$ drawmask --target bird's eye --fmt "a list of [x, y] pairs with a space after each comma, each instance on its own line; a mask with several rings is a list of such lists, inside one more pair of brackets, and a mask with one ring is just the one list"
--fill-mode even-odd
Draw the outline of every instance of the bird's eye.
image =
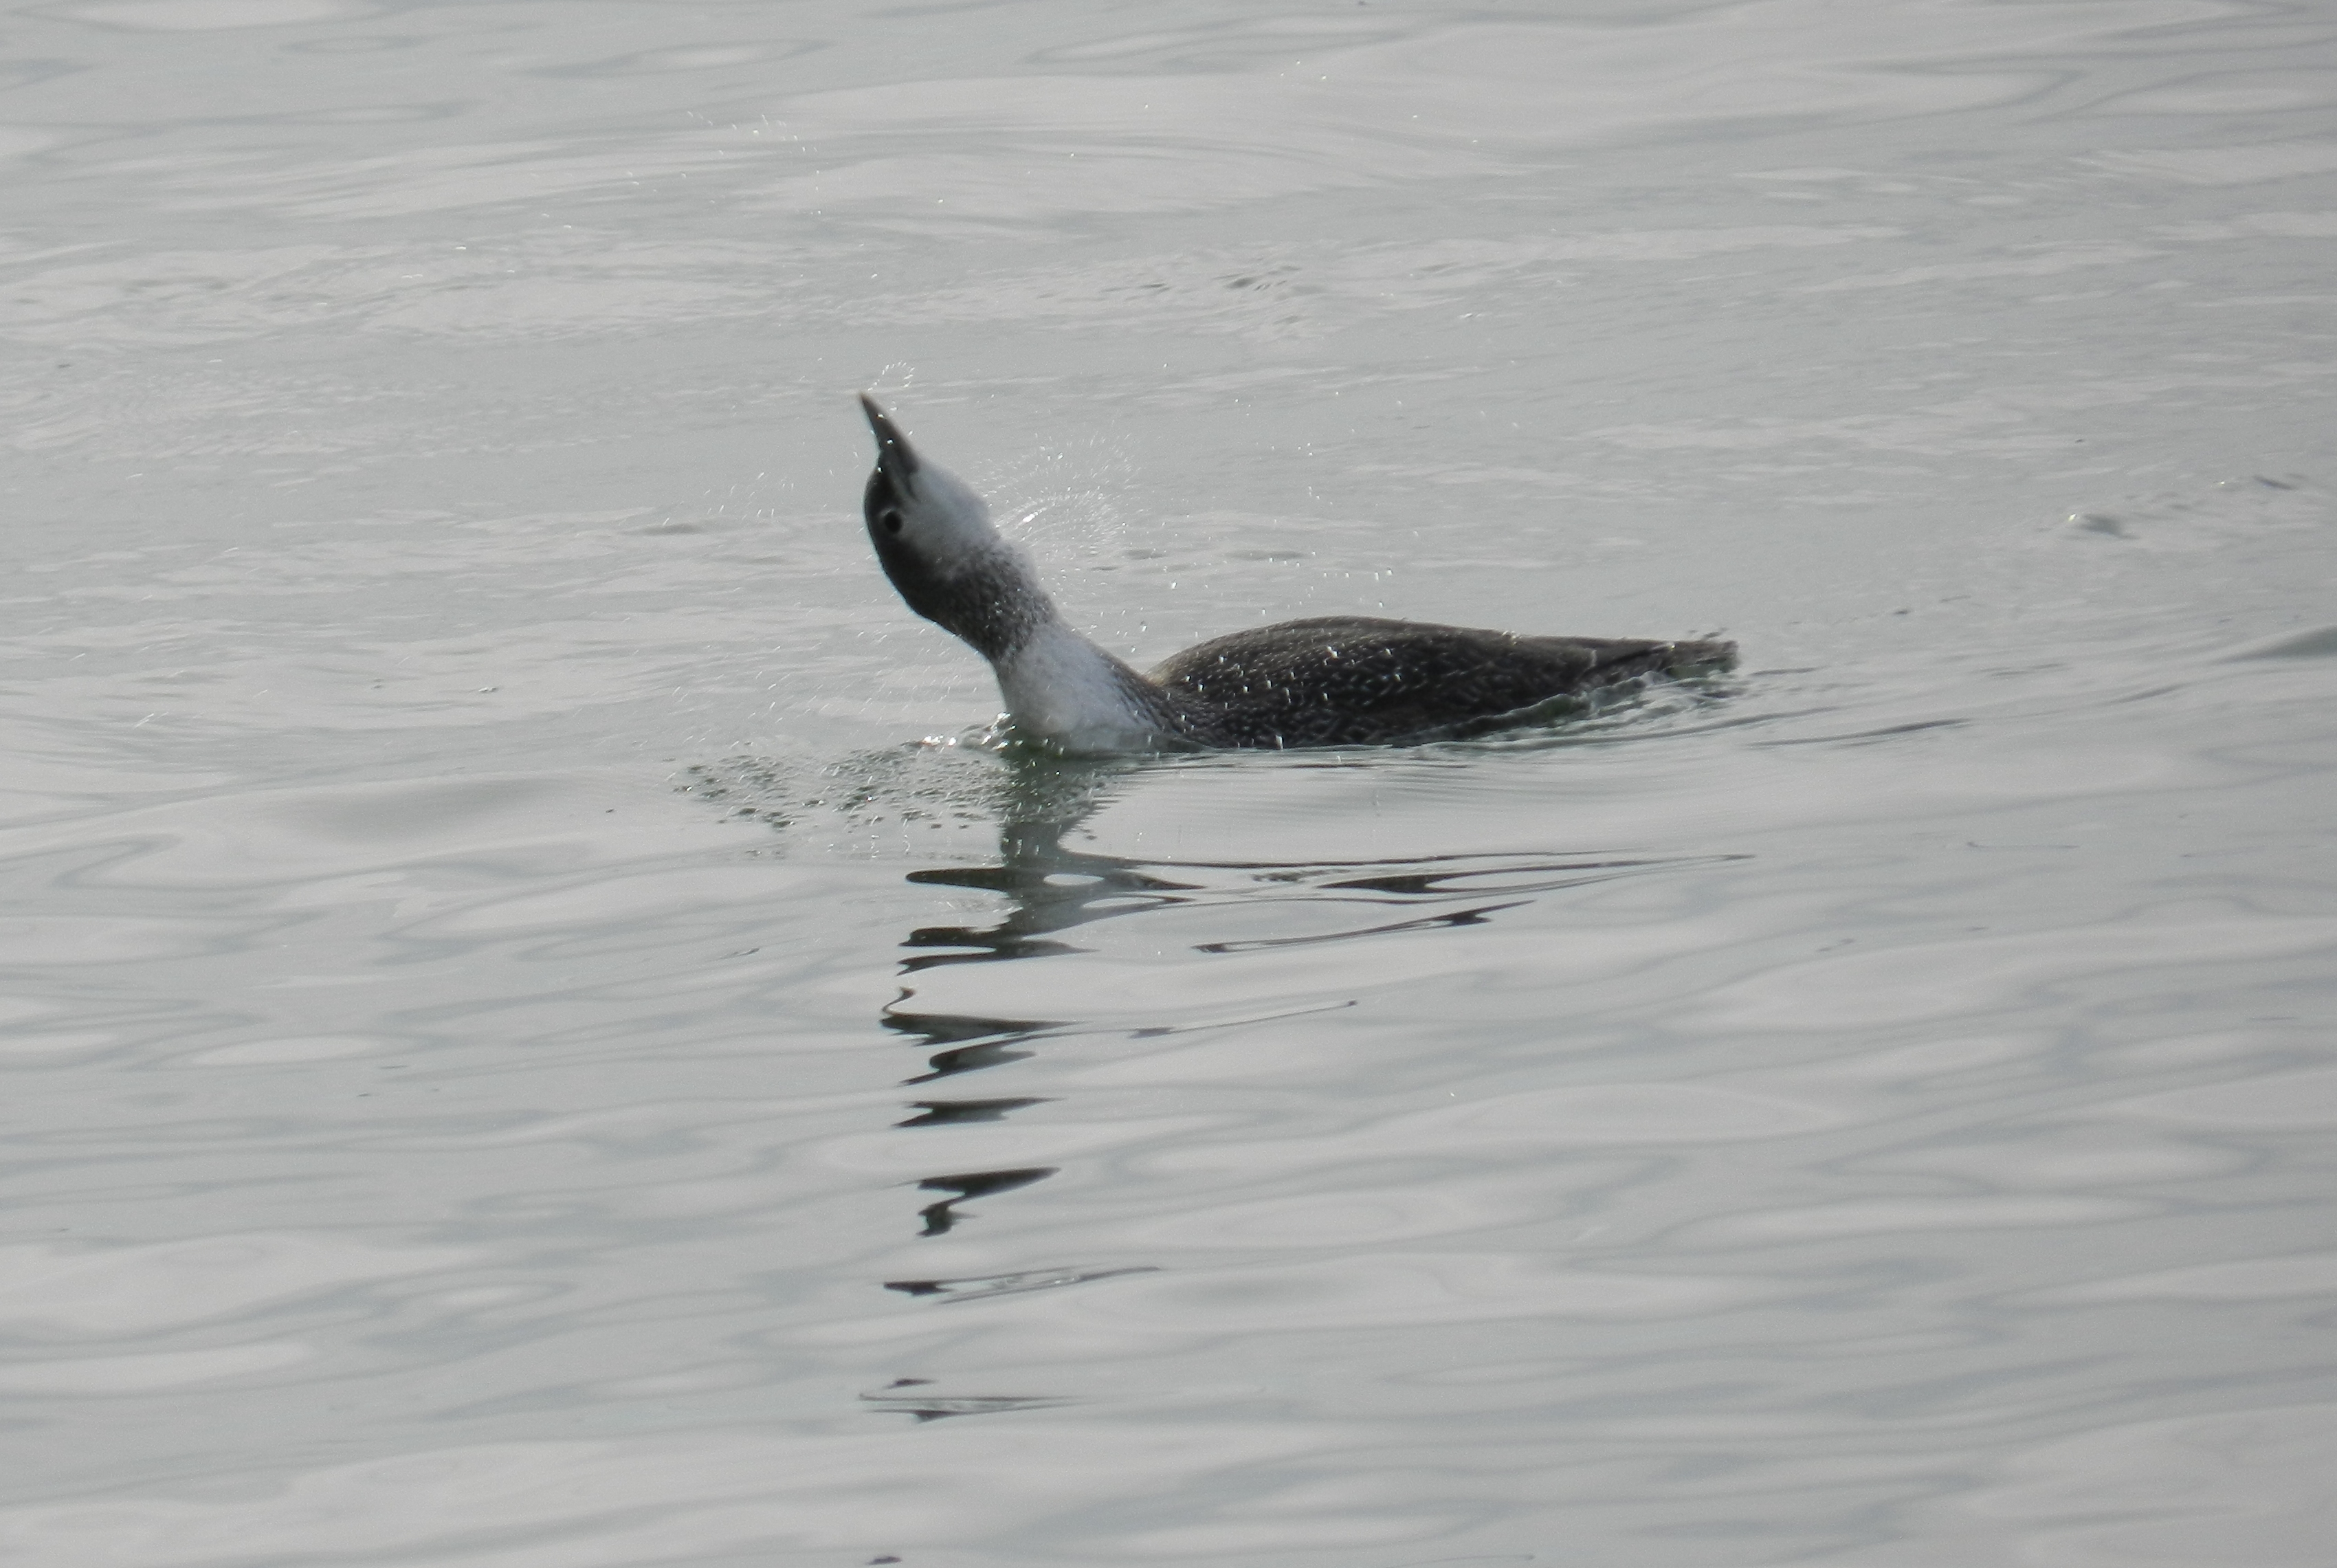
[[896, 510], [889, 509], [880, 514], [879, 522], [887, 534], [897, 535], [901, 532], [903, 525], [902, 514]]

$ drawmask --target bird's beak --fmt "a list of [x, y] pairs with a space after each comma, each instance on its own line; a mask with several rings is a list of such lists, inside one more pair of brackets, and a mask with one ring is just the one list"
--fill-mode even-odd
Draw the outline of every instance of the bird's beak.
[[859, 396], [859, 402], [876, 438], [878, 451], [877, 465], [880, 471], [905, 489], [907, 481], [918, 472], [919, 462], [914, 451], [886, 414], [870, 397], [864, 393]]

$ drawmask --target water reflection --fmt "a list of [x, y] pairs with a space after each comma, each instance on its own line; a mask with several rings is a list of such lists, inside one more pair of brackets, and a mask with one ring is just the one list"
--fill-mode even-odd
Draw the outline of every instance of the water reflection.
[[1047, 1396], [946, 1396], [928, 1391], [932, 1379], [899, 1377], [881, 1391], [859, 1396], [872, 1407], [910, 1416], [921, 1424], [956, 1416], [999, 1413], [1060, 1406], [1072, 1401]]
[[920, 1191], [950, 1192], [954, 1196], [928, 1205], [918, 1211], [924, 1224], [921, 1235], [933, 1236], [946, 1234], [957, 1223], [956, 1205], [960, 1202], [997, 1192], [1007, 1191], [1036, 1182], [1056, 1173], [1057, 1168], [1041, 1166], [929, 1177], [917, 1181]]
[[[1197, 884], [1166, 879], [1139, 863], [1065, 848], [1061, 837], [1101, 806], [1084, 771], [1075, 800], [1032, 790], [1030, 799], [1033, 808], [1055, 803], [1060, 809], [1007, 821], [1001, 827], [1000, 864], [992, 867], [949, 867], [911, 872], [906, 880], [916, 884], [969, 888], [1004, 895], [1012, 901], [1004, 917], [988, 927], [935, 926], [914, 931], [903, 946], [958, 949], [904, 960], [904, 975], [943, 965], [1065, 954], [1080, 949], [1054, 938], [1055, 935], [1091, 922], [1185, 902], [1181, 895], [1199, 890]], [[1050, 763], [1024, 764], [1033, 773], [1055, 771]]]
[[[1062, 836], [1099, 809], [1109, 780], [1139, 764], [1010, 758], [1004, 765], [998, 865], [953, 866], [910, 872], [909, 882], [1002, 894], [1010, 900], [1003, 916], [990, 925], [921, 927], [910, 933], [902, 946], [921, 952], [900, 964], [904, 977], [945, 965], [1055, 956], [1080, 951], [1055, 936], [1091, 922], [1176, 901], [1191, 885], [1167, 881], [1131, 863], [1065, 848]], [[1030, 1058], [1029, 1044], [1070, 1026], [1059, 1022], [917, 1013], [902, 1005], [916, 994], [905, 985], [901, 999], [885, 1010], [883, 1025], [941, 1048], [906, 1084], [922, 1083]], [[1057, 1166], [1033, 1166], [932, 1175], [916, 1182], [917, 1191], [949, 1194], [916, 1211], [925, 1237], [946, 1235], [964, 1218], [961, 1204], [1033, 1184], [1057, 1173]], [[1047, 1098], [923, 1099], [910, 1102], [917, 1113], [894, 1125], [905, 1130], [999, 1122]], [[887, 1281], [886, 1289], [962, 1298], [970, 1289], [994, 1295], [1005, 1289], [998, 1281]], [[1074, 1272], [1047, 1277], [1048, 1285], [1074, 1283], [1091, 1276]]]
[[895, 1123], [896, 1127], [928, 1126], [997, 1121], [1009, 1112], [1034, 1104], [1048, 1102], [1044, 1097], [1013, 1097], [1002, 1099], [951, 1102], [916, 1102], [912, 1103], [923, 1113]]
[[[1051, 1021], [1006, 1019], [899, 1012], [896, 1004], [881, 1019], [885, 1027], [917, 1036], [923, 1048], [945, 1045], [929, 1058], [930, 1071], [903, 1081], [904, 1084], [915, 1084], [1026, 1059], [1033, 1053], [1014, 1048], [1015, 1044], [1061, 1026]], [[948, 1112], [955, 1106], [977, 1102], [916, 1102], [922, 1111], [943, 1113], [923, 1123], [930, 1125], [949, 1119]]]
[[914, 1296], [936, 1298], [945, 1302], [985, 1298], [1032, 1292], [1132, 1274], [1159, 1271], [1148, 1265], [1090, 1269], [1065, 1269], [1031, 1270], [997, 1276], [885, 1281], [885, 1289]]
[[[1549, 895], [1652, 872], [1749, 858], [1739, 855], [1657, 856], [1608, 851], [1487, 853], [1353, 861], [1145, 861], [1075, 848], [1065, 839], [1143, 779], [1168, 783], [1196, 766], [1189, 759], [1076, 761], [1006, 755], [982, 786], [1000, 821], [995, 863], [934, 867], [907, 873], [910, 884], [998, 895], [1004, 906], [984, 920], [914, 927], [903, 940], [902, 994], [881, 1014], [883, 1027], [913, 1041], [925, 1069], [901, 1080], [909, 1088], [1038, 1057], [1044, 1041], [1101, 1034], [1139, 1040], [1344, 1008], [1349, 1000], [1233, 1018], [1131, 1021], [1118, 1008], [1110, 1020], [1001, 1016], [921, 1009], [917, 979], [946, 966], [1072, 956], [1095, 951], [1075, 938], [1081, 928], [1139, 915], [1215, 908], [1225, 917], [1184, 928], [1175, 946], [1203, 958], [1482, 925]], [[938, 1172], [914, 1181], [917, 1192], [942, 1195], [914, 1210], [924, 1237], [944, 1236], [985, 1212], [983, 1200], [1031, 1187], [1061, 1172], [1058, 1165], [1019, 1163], [1011, 1167]], [[1000, 1123], [1061, 1095], [933, 1096], [909, 1101], [898, 1131]], [[980, 1279], [887, 1281], [886, 1289], [953, 1299], [1053, 1288], [1128, 1271], [1061, 1268]], [[1372, 759], [1260, 760], [1260, 767], [1372, 768]]]

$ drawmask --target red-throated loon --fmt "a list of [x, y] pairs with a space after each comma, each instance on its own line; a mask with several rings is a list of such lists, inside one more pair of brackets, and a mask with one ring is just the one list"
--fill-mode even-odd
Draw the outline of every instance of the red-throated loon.
[[877, 458], [863, 499], [868, 534], [885, 572], [912, 610], [953, 633], [988, 659], [999, 678], [1011, 735], [1077, 754], [1202, 747], [1276, 749], [1393, 742], [1431, 738], [1573, 693], [1646, 674], [1677, 673], [1733, 663], [1735, 644], [1719, 641], [1664, 642], [1520, 635], [1443, 625], [1348, 616], [1298, 621], [1236, 632], [1194, 646], [1142, 676], [1064, 622], [1022, 553], [995, 532], [985, 502], [962, 481], [918, 455], [871, 397], [859, 398], [877, 439]]

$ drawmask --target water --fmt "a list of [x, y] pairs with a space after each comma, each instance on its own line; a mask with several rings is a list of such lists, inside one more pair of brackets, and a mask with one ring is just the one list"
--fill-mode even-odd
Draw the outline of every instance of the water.
[[[0, 51], [0, 331], [5, 334], [6, 1242], [0, 1251], [0, 1553], [34, 1567], [1170, 1564], [2321, 1564], [2332, 1532], [2331, 872], [2337, 22], [2321, 6], [2177, 1], [1242, 6], [394, 5], [347, 0], [72, 0], [11, 9]], [[1589, 634], [1736, 636], [1739, 676], [1487, 741], [1415, 750], [1020, 768], [954, 739], [991, 715], [987, 672], [894, 601], [859, 534], [863, 386], [1017, 521], [1075, 620], [1144, 660], [1246, 623], [1345, 610]]]

